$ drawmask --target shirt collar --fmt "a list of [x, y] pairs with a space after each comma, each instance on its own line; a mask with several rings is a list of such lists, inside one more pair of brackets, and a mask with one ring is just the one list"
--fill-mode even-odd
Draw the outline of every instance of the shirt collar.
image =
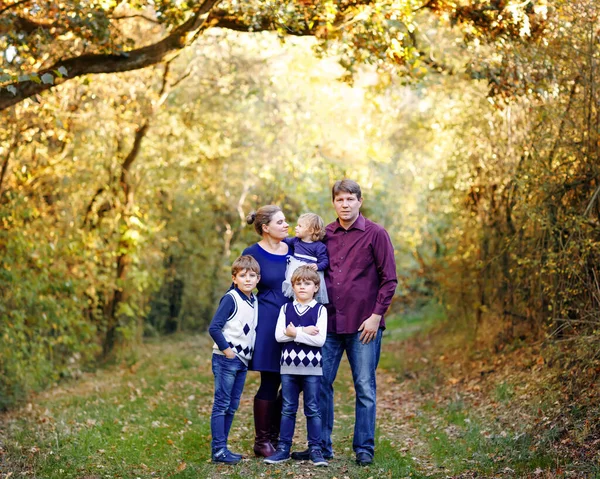
[[[364, 232], [366, 223], [364, 216], [363, 215], [359, 213], [358, 217], [355, 221], [350, 227], [347, 231], [351, 230], [356, 228], [357, 229]], [[342, 226], [339, 221], [339, 218], [337, 218], [336, 221], [337, 224], [335, 225], [334, 232], [338, 231], [340, 229], [345, 230]]]
[[310, 303], [306, 304], [302, 304], [300, 303], [296, 300], [293, 301], [294, 307], [306, 308], [307, 307], [314, 307], [317, 303], [317, 302], [314, 298]]
[[253, 293], [251, 293], [250, 298], [247, 295], [240, 291], [238, 287], [236, 286], [233, 287], [233, 288], [241, 298], [242, 299], [247, 302], [251, 305], [253, 305], [255, 301], [255, 297]]

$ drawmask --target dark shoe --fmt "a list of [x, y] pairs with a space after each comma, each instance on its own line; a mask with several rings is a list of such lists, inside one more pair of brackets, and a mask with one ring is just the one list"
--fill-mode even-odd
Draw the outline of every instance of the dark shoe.
[[311, 449], [309, 455], [310, 453], [310, 460], [314, 466], [329, 466], [328, 462], [324, 459], [323, 455], [320, 449]]
[[240, 460], [244, 458], [243, 454], [233, 453], [235, 452], [230, 451], [228, 452], [232, 455], [231, 456], [239, 458]]
[[264, 459], [263, 462], [267, 464], [275, 464], [287, 461], [290, 459], [289, 447], [279, 447], [275, 453], [269, 457]]
[[[294, 460], [309, 460], [310, 458], [310, 451], [311, 450], [307, 449], [306, 450], [297, 452], [292, 452], [291, 457]], [[333, 459], [334, 455], [330, 455], [325, 453], [326, 454], [322, 454], [325, 460], [329, 460]]]
[[242, 456], [234, 455], [226, 448], [223, 448], [213, 454], [212, 455], [212, 463], [236, 464], [240, 462]]
[[256, 456], [263, 457], [270, 457], [275, 453], [275, 449], [270, 441], [271, 423], [271, 411], [277, 401], [270, 401], [259, 399], [255, 397], [254, 400], [254, 413], [255, 431], [256, 435], [253, 449]]
[[365, 452], [360, 452], [356, 454], [356, 463], [360, 466], [367, 466], [372, 464], [373, 462], [373, 458], [369, 453]]

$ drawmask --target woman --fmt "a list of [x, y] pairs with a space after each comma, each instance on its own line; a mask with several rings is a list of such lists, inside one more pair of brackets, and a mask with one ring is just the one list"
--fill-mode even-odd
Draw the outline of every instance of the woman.
[[268, 205], [262, 207], [247, 217], [248, 224], [254, 224], [255, 229], [262, 238], [259, 242], [245, 249], [242, 254], [254, 256], [261, 268], [261, 276], [258, 286], [258, 324], [253, 358], [249, 369], [261, 372], [260, 386], [254, 399], [255, 440], [254, 451], [257, 456], [269, 457], [274, 454], [279, 432], [281, 413], [281, 398], [278, 394], [281, 381], [280, 372], [280, 345], [275, 338], [275, 328], [281, 306], [291, 300], [282, 293], [282, 284], [285, 279], [286, 266], [290, 252], [287, 244], [283, 241], [288, 235], [288, 225], [280, 208], [274, 205]]

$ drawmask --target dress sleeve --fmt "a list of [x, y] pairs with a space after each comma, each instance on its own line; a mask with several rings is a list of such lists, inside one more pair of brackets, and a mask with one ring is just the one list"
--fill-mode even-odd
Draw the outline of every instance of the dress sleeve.
[[283, 242], [288, 245], [289, 251], [287, 252], [291, 255], [295, 254], [294, 253], [295, 245], [297, 241], [297, 238], [295, 237], [288, 237], [284, 239]]
[[222, 332], [225, 325], [235, 310], [235, 301], [228, 293], [222, 298], [208, 329], [210, 335], [217, 345], [218, 349], [222, 351], [230, 347]]
[[319, 241], [320, 242], [314, 243], [316, 244], [317, 270], [320, 271], [324, 271], [328, 267], [329, 263], [329, 259], [326, 246], [323, 242]]

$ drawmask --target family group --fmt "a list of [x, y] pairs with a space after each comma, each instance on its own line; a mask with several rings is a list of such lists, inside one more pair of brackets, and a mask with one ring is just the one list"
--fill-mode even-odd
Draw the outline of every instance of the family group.
[[[351, 367], [356, 396], [353, 447], [358, 465], [372, 465], [375, 452], [376, 396], [376, 370], [379, 360], [385, 313], [390, 305], [397, 283], [393, 246], [386, 229], [361, 215], [363, 200], [360, 186], [354, 181], [346, 179], [335, 182], [332, 188], [332, 201], [338, 219], [326, 226], [317, 214], [309, 213], [299, 216], [293, 239], [288, 237], [288, 224], [281, 209], [274, 205], [263, 206], [248, 216], [247, 221], [254, 226], [261, 240], [243, 251], [232, 265], [232, 287], [222, 298], [209, 327], [209, 332], [214, 341], [212, 363], [215, 393], [211, 418], [212, 462], [236, 464], [243, 456], [230, 451], [227, 441], [235, 412], [238, 408], [248, 370], [260, 371], [260, 385], [254, 398], [255, 456], [264, 457], [264, 463], [275, 464], [291, 459], [311, 461], [315, 466], [328, 466], [328, 460], [334, 457], [332, 434], [334, 423], [334, 383], [344, 351]], [[307, 426], [308, 449], [291, 453], [300, 393], [302, 393]]]

